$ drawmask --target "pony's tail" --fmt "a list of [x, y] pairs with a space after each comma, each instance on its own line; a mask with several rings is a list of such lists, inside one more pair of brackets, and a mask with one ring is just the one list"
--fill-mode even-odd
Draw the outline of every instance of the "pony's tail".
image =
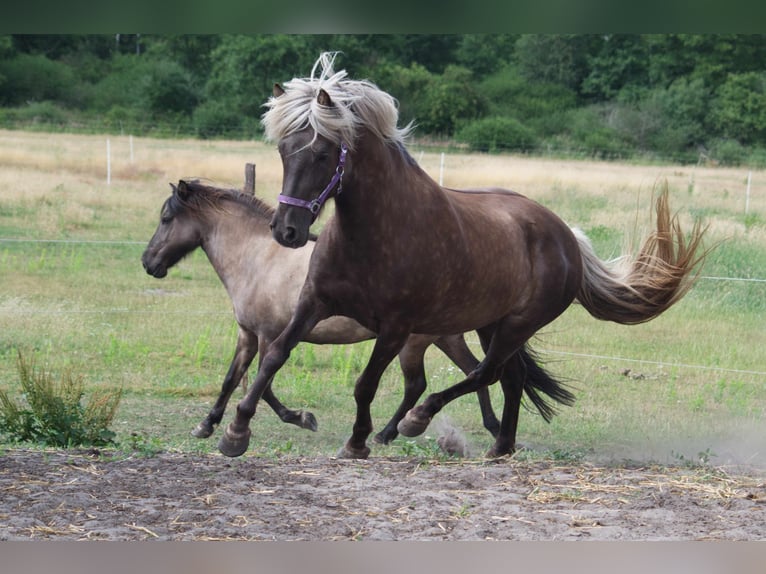
[[556, 408], [547, 401], [540, 393], [544, 394], [557, 403], [569, 406], [573, 405], [576, 397], [560, 382], [556, 380], [542, 367], [538, 364], [536, 354], [526, 345], [515, 355], [520, 362], [519, 367], [522, 371], [524, 379], [524, 391], [529, 399], [537, 409], [546, 422], [550, 422], [556, 413]]
[[666, 183], [656, 202], [656, 228], [645, 240], [636, 257], [626, 256], [608, 263], [602, 262], [596, 255], [587, 237], [579, 230], [573, 229], [580, 248], [583, 265], [583, 281], [576, 298], [591, 315], [599, 319], [629, 325], [648, 321], [661, 314], [684, 296], [696, 280], [707, 252], [700, 252], [701, 241], [706, 229], [696, 222], [689, 238], [685, 238], [675, 216], [671, 218], [668, 202], [668, 191]]

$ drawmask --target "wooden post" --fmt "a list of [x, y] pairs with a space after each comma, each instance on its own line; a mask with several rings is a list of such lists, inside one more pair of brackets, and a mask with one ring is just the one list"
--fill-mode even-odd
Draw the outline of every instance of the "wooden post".
[[246, 193], [253, 195], [255, 194], [255, 164], [247, 163], [245, 167], [245, 182], [243, 190]]

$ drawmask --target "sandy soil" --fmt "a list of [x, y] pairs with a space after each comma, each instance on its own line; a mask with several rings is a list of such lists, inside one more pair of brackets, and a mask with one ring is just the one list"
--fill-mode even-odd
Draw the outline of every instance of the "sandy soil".
[[757, 540], [766, 539], [766, 477], [761, 473], [709, 468], [600, 466], [583, 463], [577, 465], [504, 459], [497, 461], [437, 461], [379, 458], [362, 461], [287, 458], [276, 460], [248, 456], [233, 460], [216, 455], [162, 453], [154, 457], [112, 458], [98, 452], [11, 450], [0, 454], [0, 540], [44, 539], [171, 540], [243, 539], [258, 540]]

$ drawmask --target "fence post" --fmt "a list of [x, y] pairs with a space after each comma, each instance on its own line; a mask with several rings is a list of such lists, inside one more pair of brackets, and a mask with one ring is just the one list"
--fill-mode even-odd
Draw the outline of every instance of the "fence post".
[[751, 183], [752, 176], [752, 172], [751, 170], [748, 174], [747, 183], [746, 193], [746, 197], [745, 214], [747, 215], [749, 212], [750, 197]]
[[111, 160], [110, 141], [107, 137], [106, 144], [107, 166], [107, 185], [111, 185]]
[[255, 164], [247, 163], [245, 167], [245, 182], [244, 186], [243, 191], [252, 195], [255, 195]]

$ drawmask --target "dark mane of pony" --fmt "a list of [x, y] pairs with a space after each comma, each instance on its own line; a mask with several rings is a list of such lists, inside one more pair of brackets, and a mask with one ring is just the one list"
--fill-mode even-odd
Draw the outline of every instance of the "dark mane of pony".
[[198, 210], [206, 205], [221, 210], [221, 202], [226, 201], [231, 201], [250, 209], [265, 218], [269, 219], [273, 216], [275, 209], [253, 195], [245, 193], [237, 189], [215, 187], [198, 179], [180, 180], [179, 185], [183, 182], [193, 193], [183, 200], [178, 194], [174, 194], [175, 200], [192, 210]]

